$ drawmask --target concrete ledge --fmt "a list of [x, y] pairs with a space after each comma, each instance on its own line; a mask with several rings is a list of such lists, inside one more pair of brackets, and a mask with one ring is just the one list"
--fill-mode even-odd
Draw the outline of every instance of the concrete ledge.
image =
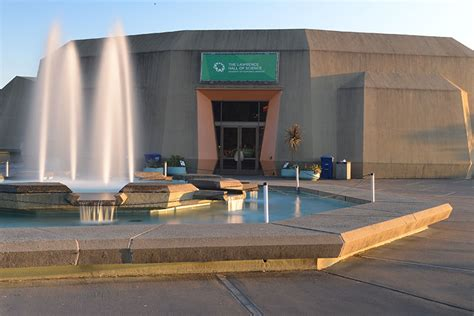
[[[118, 265], [134, 275], [131, 271], [156, 271], [151, 273], [185, 273], [189, 271], [205, 272], [254, 271], [264, 271], [266, 266], [261, 263], [278, 262], [289, 269], [299, 269], [295, 262], [312, 269], [322, 269], [354, 254], [392, 241], [417, 232], [432, 224], [448, 218], [452, 209], [449, 204], [441, 204], [387, 194], [380, 194], [376, 203], [359, 204], [354, 206], [269, 224], [215, 224], [139, 225], [93, 227], [71, 227], [15, 229], [0, 229], [0, 266], [4, 275], [29, 270], [8, 270], [29, 267], [61, 266], [66, 265], [82, 267], [94, 266], [93, 272], [83, 274], [95, 276], [109, 264]], [[341, 194], [341, 189], [334, 186], [310, 192], [326, 197], [367, 201], [370, 192], [354, 189], [348, 194]], [[71, 269], [76, 275], [79, 270]]]
[[232, 225], [224, 224], [216, 224], [212, 225], [162, 225], [158, 228], [133, 240], [131, 251], [134, 263], [187, 262], [233, 260], [274, 259], [291, 258], [312, 258], [332, 256], [337, 256], [342, 246], [342, 240], [339, 235], [301, 230], [296, 230], [292, 228], [283, 226], [263, 224], [236, 224]]
[[199, 191], [193, 184], [167, 184], [148, 182], [146, 183], [129, 183], [120, 190], [120, 193], [126, 195], [126, 199], [121, 206], [122, 209], [145, 208], [167, 208], [181, 205], [182, 201], [187, 201], [193, 199], [194, 193]]
[[66, 185], [55, 182], [50, 183], [34, 182], [21, 182], [17, 183], [0, 184], [0, 208], [4, 209], [27, 210], [40, 210], [46, 207], [51, 210], [58, 209], [62, 210], [75, 209], [68, 200], [72, 192]]
[[342, 233], [341, 236], [344, 241], [344, 246], [339, 256], [344, 256], [350, 253], [352, 254], [377, 244], [383, 243], [389, 240], [394, 240], [400, 237], [408, 235], [412, 232], [417, 231], [437, 222], [448, 218], [453, 208], [448, 204], [443, 204], [432, 208], [416, 212], [412, 214], [398, 217], [368, 226]]
[[157, 182], [141, 182], [137, 183], [129, 183], [122, 188], [119, 192], [127, 193], [167, 193], [194, 192], [199, 190], [192, 184], [165, 184]]
[[46, 208], [51, 211], [56, 210], [73, 210], [77, 208], [69, 203], [70, 193], [0, 193], [0, 209], [12, 209], [22, 211], [44, 210]]
[[0, 193], [71, 193], [72, 191], [65, 185], [61, 183], [57, 182], [19, 182], [17, 183], [2, 184], [0, 187]]
[[272, 272], [281, 271], [312, 270], [317, 267], [315, 259], [286, 259], [284, 260], [252, 260], [230, 261], [196, 262], [182, 262], [150, 264], [112, 264], [69, 266], [56, 266], [44, 267], [0, 269], [0, 282], [18, 282], [39, 280], [46, 279], [50, 280], [59, 279], [84, 278], [104, 278], [158, 276], [163, 275], [202, 274], [208, 274], [238, 272]]
[[210, 190], [238, 190], [243, 191], [243, 184], [238, 180], [230, 178], [190, 178], [186, 180], [192, 184], [201, 189]]

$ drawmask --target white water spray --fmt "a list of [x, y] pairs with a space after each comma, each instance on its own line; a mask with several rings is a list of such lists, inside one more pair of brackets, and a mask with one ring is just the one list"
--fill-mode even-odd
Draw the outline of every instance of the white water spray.
[[42, 62], [38, 76], [37, 89], [33, 105], [30, 142], [37, 149], [29, 157], [38, 165], [39, 181], [51, 178], [62, 181], [72, 188], [81, 189], [85, 186], [90, 188], [99, 186], [105, 188], [133, 181], [135, 145], [134, 138], [135, 94], [133, 74], [128, 45], [121, 26], [117, 24], [109, 38], [104, 39], [101, 55], [97, 57], [99, 64], [93, 98], [87, 98], [91, 104], [84, 104], [84, 91], [82, 86], [80, 58], [74, 41], [59, 48], [60, 38], [60, 28], [56, 24], [52, 27], [47, 41], [45, 57]]
[[116, 24], [110, 37], [105, 40], [100, 63], [94, 106], [94, 135], [104, 135], [100, 137], [93, 137], [93, 156], [100, 157], [100, 164], [94, 168], [104, 184], [108, 184], [113, 179], [127, 177], [129, 181], [133, 182], [134, 168], [134, 117], [135, 97], [132, 86], [133, 82], [128, 45], [120, 25]]
[[39, 166], [39, 180], [43, 181], [45, 176], [46, 168], [46, 158], [49, 120], [50, 106], [51, 100], [50, 100], [53, 63], [53, 53], [57, 48], [59, 44], [59, 39], [60, 33], [58, 24], [54, 24], [51, 29], [47, 42], [46, 51], [46, 56], [38, 80], [39, 89], [37, 91], [38, 98], [40, 101], [39, 107], [40, 113], [39, 146], [38, 160]]
[[77, 179], [79, 134], [81, 124], [82, 110], [82, 89], [79, 60], [78, 54], [74, 44], [71, 41], [65, 48], [65, 59], [64, 59], [67, 78], [66, 83], [66, 89], [68, 96], [68, 102], [69, 110], [68, 108], [69, 122], [69, 146], [70, 168], [71, 178], [73, 181]]
[[[38, 136], [38, 161], [39, 180], [43, 182], [47, 174], [51, 174], [73, 180], [77, 178], [78, 152], [82, 111], [82, 89], [79, 59], [74, 42], [70, 42], [62, 48], [58, 48], [60, 36], [59, 26], [53, 25], [48, 40], [46, 52], [39, 75], [36, 96], [37, 103], [33, 103], [38, 111], [39, 121], [38, 132], [33, 133]], [[36, 115], [32, 118], [36, 121]], [[32, 126], [36, 126], [33, 121]]]

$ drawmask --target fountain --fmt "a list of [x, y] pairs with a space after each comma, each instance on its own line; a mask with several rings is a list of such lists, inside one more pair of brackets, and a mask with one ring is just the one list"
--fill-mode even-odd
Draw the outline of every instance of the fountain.
[[[134, 126], [135, 108], [135, 98], [133, 74], [127, 41], [121, 26], [118, 22], [109, 37], [104, 39], [101, 54], [98, 59], [95, 88], [92, 93], [83, 89], [81, 74], [81, 61], [74, 41], [60, 47], [61, 32], [58, 24], [53, 24], [48, 37], [44, 57], [40, 66], [34, 100], [32, 104], [32, 114], [27, 147], [29, 151], [26, 155], [32, 169], [37, 171], [39, 182], [60, 181], [76, 192], [118, 192], [120, 188], [134, 180], [135, 134]], [[83, 211], [80, 218], [103, 220], [105, 215], [114, 215], [114, 210], [99, 200], [95, 202], [89, 200], [87, 205], [78, 204]], [[93, 94], [85, 97], [85, 93]]]
[[[84, 191], [100, 188], [104, 190], [117, 190], [128, 182], [133, 182], [135, 141], [134, 121], [135, 113], [135, 95], [133, 87], [133, 76], [128, 45], [121, 26], [117, 23], [108, 38], [104, 39], [98, 69], [96, 86], [92, 100], [92, 106], [84, 103], [80, 59], [74, 42], [70, 42], [60, 48], [60, 29], [57, 23], [53, 25], [49, 34], [46, 47], [46, 53], [39, 70], [37, 87], [33, 104], [33, 111], [28, 148], [32, 151], [29, 155], [29, 160], [37, 163], [38, 174], [39, 181], [60, 180], [75, 190]], [[88, 123], [87, 117], [92, 117], [92, 124]]]
[[[29, 160], [37, 163], [38, 177], [40, 182], [59, 179], [75, 190], [86, 191], [92, 188], [97, 188], [117, 190], [128, 182], [133, 182], [135, 149], [135, 133], [134, 129], [135, 105], [134, 81], [128, 45], [121, 26], [117, 23], [108, 38], [104, 39], [98, 67], [97, 80], [93, 94], [91, 105], [85, 104], [83, 96], [84, 92], [82, 85], [80, 59], [74, 42], [70, 42], [60, 48], [60, 30], [58, 25], [54, 24], [48, 37], [45, 56], [40, 67], [34, 101], [30, 133]], [[92, 118], [92, 124], [86, 118]]]
[[[134, 120], [136, 116], [136, 99], [129, 47], [120, 23], [115, 25], [109, 37], [102, 40], [102, 50], [97, 62], [96, 82], [87, 89], [83, 88], [81, 61], [75, 42], [70, 42], [60, 47], [60, 29], [56, 23], [52, 28], [47, 41], [45, 56], [40, 66], [35, 97], [32, 103], [32, 119], [29, 125], [30, 133], [26, 156], [36, 165], [33, 169], [38, 171], [39, 182], [0, 184], [0, 208], [28, 211], [61, 210], [79, 210], [81, 222], [111, 223], [116, 219], [118, 209], [145, 209], [190, 208], [210, 204], [210, 200], [226, 200], [228, 212], [241, 211], [244, 207], [245, 191], [258, 191], [257, 185], [243, 184], [235, 179], [222, 179], [218, 176], [194, 176], [182, 184], [144, 181], [134, 182], [134, 166], [136, 131]], [[212, 191], [202, 192], [200, 200], [197, 187]], [[257, 198], [258, 192], [251, 192], [252, 198]], [[91, 193], [103, 195], [99, 197], [90, 197]], [[222, 190], [216, 193], [213, 189]]]

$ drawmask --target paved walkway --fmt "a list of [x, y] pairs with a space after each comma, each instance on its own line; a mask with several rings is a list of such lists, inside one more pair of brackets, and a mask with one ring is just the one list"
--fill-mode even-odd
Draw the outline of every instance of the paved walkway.
[[[377, 180], [377, 191], [401, 193], [450, 203], [455, 208], [449, 220], [434, 225], [425, 231], [348, 259], [322, 272], [313, 271], [286, 273], [259, 273], [135, 279], [39, 282], [23, 284], [3, 285], [0, 289], [0, 315], [63, 314], [75, 315], [142, 314], [172, 313], [181, 314], [375, 314], [421, 314], [472, 315], [474, 308], [474, 182], [467, 180]], [[353, 187], [369, 189], [369, 181], [354, 180], [350, 181], [322, 181], [318, 183], [344, 185], [348, 191]]]

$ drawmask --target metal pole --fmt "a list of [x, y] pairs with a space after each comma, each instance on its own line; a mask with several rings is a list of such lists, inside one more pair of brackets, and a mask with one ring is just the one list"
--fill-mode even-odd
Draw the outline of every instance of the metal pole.
[[167, 174], [167, 161], [165, 161], [164, 164], [164, 175], [166, 178]]
[[296, 165], [296, 190], [298, 194], [300, 191], [299, 173], [299, 167], [300, 166]]
[[265, 223], [269, 223], [269, 216], [268, 195], [268, 185], [265, 181], [263, 184], [264, 188], [264, 209]]
[[9, 161], [6, 161], [5, 172], [5, 177], [8, 178], [9, 176], [9, 171], [10, 173], [9, 168]]
[[370, 176], [371, 174], [371, 182], [372, 198], [372, 203], [376, 202], [375, 201], [375, 173], [371, 173]]

